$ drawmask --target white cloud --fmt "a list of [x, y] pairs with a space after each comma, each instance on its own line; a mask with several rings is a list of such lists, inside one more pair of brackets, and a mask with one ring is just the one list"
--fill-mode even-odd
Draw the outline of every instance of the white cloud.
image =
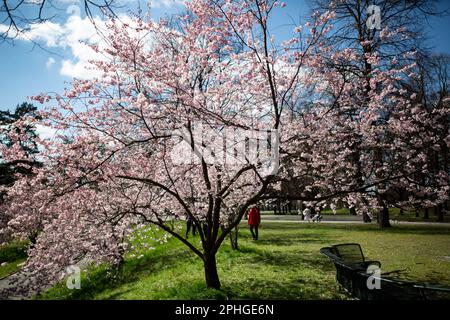
[[41, 139], [50, 139], [54, 138], [55, 134], [56, 134], [57, 130], [51, 127], [42, 125], [43, 124], [37, 124], [36, 127], [36, 132]]
[[81, 3], [81, 1], [79, 0], [57, 0], [57, 2], [64, 4], [70, 4]]
[[46, 65], [46, 66], [48, 69], [55, 63], [55, 59], [51, 57], [47, 60]]
[[155, 8], [170, 7], [174, 6], [183, 5], [185, 1], [183, 0], [148, 0], [148, 3], [150, 7]]
[[[71, 77], [84, 78], [91, 78], [99, 76], [99, 72], [91, 68], [89, 61], [92, 60], [101, 60], [105, 58], [98, 53], [95, 52], [88, 44], [101, 44], [102, 40], [98, 34], [93, 24], [86, 18], [83, 19], [76, 15], [72, 15], [67, 21], [64, 26], [66, 31], [63, 44], [61, 45], [70, 47], [73, 57], [72, 59], [64, 59], [59, 74]], [[103, 28], [106, 22], [97, 18], [96, 17], [95, 22], [98, 27]]]
[[63, 60], [62, 65], [60, 70], [60, 74], [65, 76], [78, 78], [83, 79], [89, 79], [101, 76], [101, 72], [92, 68], [88, 61], [80, 60], [76, 61], [70, 60]]
[[27, 41], [44, 42], [46, 46], [51, 48], [53, 47], [57, 47], [60, 41], [64, 34], [64, 29], [61, 25], [48, 21], [44, 21], [46, 22], [40, 23], [32, 24], [29, 30], [18, 35], [18, 39]]
[[[109, 32], [106, 26], [106, 21], [98, 17], [94, 17], [95, 27], [88, 17], [82, 18], [79, 14], [79, 10], [70, 10], [73, 14], [68, 17], [65, 23], [56, 23], [49, 21], [30, 25], [29, 30], [17, 36], [19, 40], [37, 42], [44, 45], [49, 48], [61, 48], [70, 50], [71, 56], [62, 60], [61, 67], [59, 71], [61, 75], [85, 79], [88, 79], [100, 76], [100, 70], [94, 70], [90, 62], [92, 60], [104, 60], [105, 56], [96, 52], [88, 45], [95, 44], [100, 48], [105, 47], [105, 42], [98, 33], [96, 27], [106, 36]], [[129, 15], [121, 15], [119, 20], [130, 25], [135, 24]], [[160, 4], [168, 5], [172, 2], [179, 2], [182, 0], [158, 0]], [[56, 62], [53, 58], [49, 58], [46, 63], [48, 69]], [[4, 25], [0, 24], [0, 32], [4, 29]], [[131, 1], [129, 0], [120, 0], [123, 1]]]
[[4, 33], [4, 32], [8, 31], [8, 26], [4, 24], [0, 24], [0, 33]]
[[[81, 18], [77, 13], [68, 17], [67, 21], [63, 24], [54, 23], [48, 21], [31, 25], [30, 30], [20, 35], [19, 39], [26, 41], [43, 42], [48, 48], [58, 48], [69, 49], [73, 57], [63, 60], [60, 74], [71, 77], [86, 78], [90, 78], [98, 76], [99, 72], [94, 72], [87, 68], [89, 65], [89, 60], [95, 60], [104, 59], [104, 57], [94, 51], [88, 44], [99, 44], [102, 38], [98, 35], [94, 26], [88, 18]], [[105, 26], [105, 21], [95, 17], [95, 23], [100, 27]], [[55, 63], [54, 58], [49, 58], [45, 65], [48, 67]]]

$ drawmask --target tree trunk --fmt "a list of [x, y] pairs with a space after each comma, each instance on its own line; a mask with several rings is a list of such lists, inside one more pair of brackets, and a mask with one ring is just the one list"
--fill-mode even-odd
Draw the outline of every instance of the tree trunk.
[[379, 211], [379, 216], [378, 221], [380, 228], [387, 228], [391, 227], [391, 225], [389, 219], [389, 210], [386, 206], [382, 206], [384, 207]]
[[[400, 189], [399, 194], [400, 201], [402, 202], [406, 200], [407, 200], [405, 193], [405, 190], [404, 189]], [[404, 214], [404, 210], [402, 206], [400, 209], [400, 215], [403, 215]]]
[[364, 209], [363, 214], [363, 222], [368, 223], [372, 222], [371, 221], [371, 219], [366, 211]]
[[429, 219], [429, 208], [425, 208], [424, 217], [424, 219]]
[[353, 215], [357, 215], [356, 208], [355, 207], [351, 207], [350, 210], [350, 214]]
[[419, 218], [419, 210], [417, 207], [415, 210], [415, 217], [418, 218]]
[[438, 221], [440, 222], [444, 222], [443, 208], [442, 204], [439, 204], [436, 209], [437, 209]]
[[237, 226], [231, 230], [229, 235], [230, 237], [230, 243], [233, 250], [237, 250], [239, 249], [238, 244], [238, 226]]
[[211, 253], [207, 253], [209, 254], [205, 254], [204, 263], [205, 276], [206, 284], [208, 288], [220, 289], [221, 286], [219, 278], [217, 271], [216, 259], [215, 254]]

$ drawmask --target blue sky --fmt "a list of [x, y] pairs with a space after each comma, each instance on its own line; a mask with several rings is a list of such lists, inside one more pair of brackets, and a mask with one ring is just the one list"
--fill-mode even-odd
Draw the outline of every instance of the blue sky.
[[[26, 101], [28, 96], [36, 95], [42, 92], [61, 92], [73, 76], [81, 75], [82, 60], [88, 57], [80, 48], [78, 40], [90, 37], [88, 22], [84, 18], [83, 12], [77, 19], [69, 18], [70, 15], [63, 11], [58, 20], [42, 29], [36, 29], [31, 36], [41, 47], [34, 47], [29, 41], [15, 40], [14, 44], [6, 43], [0, 43], [0, 110], [11, 109], [21, 102]], [[293, 22], [299, 22], [308, 10], [305, 0], [285, 0], [287, 7], [276, 12], [274, 33], [279, 36], [291, 31]], [[450, 53], [450, 40], [448, 34], [450, 30], [450, 17], [430, 19], [429, 28], [430, 44], [434, 46], [436, 51]], [[182, 6], [177, 4], [177, 0], [153, 0], [152, 16], [156, 18], [183, 10]], [[137, 0], [121, 0], [127, 3], [127, 8], [136, 8]], [[62, 9], [72, 2], [76, 4], [77, 0], [60, 0]], [[440, 4], [440, 8], [449, 8], [450, 2], [443, 0]], [[56, 41], [54, 36], [58, 31], [60, 35]]]

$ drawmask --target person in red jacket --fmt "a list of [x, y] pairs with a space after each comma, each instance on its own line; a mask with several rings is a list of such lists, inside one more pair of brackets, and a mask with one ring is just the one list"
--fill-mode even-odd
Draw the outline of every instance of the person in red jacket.
[[248, 224], [250, 226], [250, 230], [252, 234], [253, 238], [253, 240], [257, 240], [258, 238], [258, 229], [261, 219], [260, 212], [259, 208], [255, 205], [253, 205], [250, 209], [249, 211]]

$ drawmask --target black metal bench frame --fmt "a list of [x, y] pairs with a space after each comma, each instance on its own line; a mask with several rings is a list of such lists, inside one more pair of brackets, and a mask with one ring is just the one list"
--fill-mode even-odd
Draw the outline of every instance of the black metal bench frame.
[[[366, 261], [360, 245], [356, 243], [345, 243], [322, 248], [320, 252], [332, 260], [336, 268], [336, 279], [341, 287], [355, 298], [362, 300], [433, 300], [450, 299], [450, 288], [439, 286], [421, 284], [409, 281], [395, 279], [381, 275], [380, 277], [368, 272], [367, 268], [371, 265], [374, 265], [381, 268], [381, 263], [378, 261]], [[366, 281], [370, 278], [380, 282], [380, 289], [369, 289]]]

